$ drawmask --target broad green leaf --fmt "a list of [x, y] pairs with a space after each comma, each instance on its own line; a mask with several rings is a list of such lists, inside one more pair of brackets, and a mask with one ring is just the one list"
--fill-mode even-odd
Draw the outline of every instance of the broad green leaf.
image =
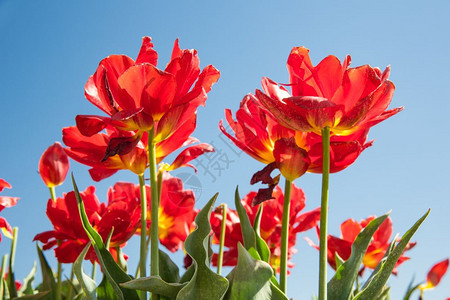
[[41, 268], [42, 278], [42, 283], [39, 290], [41, 292], [46, 291], [50, 291], [45, 298], [41, 298], [44, 299], [56, 299], [56, 284], [53, 272], [48, 263], [40, 247], [36, 244], [39, 260]]
[[398, 260], [402, 254], [412, 237], [429, 214], [430, 210], [428, 210], [403, 236], [400, 241], [388, 256], [386, 260], [381, 262], [377, 268], [377, 272], [366, 286], [354, 299], [365, 300], [369, 300], [373, 299], [382, 292], [388, 279], [392, 273], [393, 270]]
[[179, 283], [169, 283], [165, 281], [159, 276], [151, 276], [149, 277], [141, 278], [129, 281], [121, 284], [121, 286], [130, 289], [145, 291], [153, 292], [159, 295], [174, 299], [178, 296], [177, 295], [182, 288], [188, 284], [186, 283], [181, 284]]
[[78, 205], [81, 221], [84, 229], [90, 240], [102, 267], [103, 272], [106, 276], [118, 297], [122, 300], [124, 299], [129, 300], [139, 300], [139, 298], [136, 291], [122, 288], [118, 285], [131, 280], [130, 276], [126, 274], [116, 262], [111, 254], [105, 246], [101, 237], [95, 229], [91, 225], [86, 214], [83, 202], [72, 173], [72, 181]]
[[103, 276], [102, 282], [101, 282], [96, 291], [97, 293], [97, 299], [100, 300], [117, 300], [118, 298], [112, 286], [106, 276]]
[[84, 273], [82, 266], [82, 264], [91, 244], [89, 242], [87, 245], [80, 254], [75, 262], [74, 261], [73, 267], [73, 271], [77, 279], [80, 284], [86, 298], [86, 299], [91, 300], [95, 300], [96, 298], [96, 282], [91, 278]]
[[159, 275], [163, 281], [170, 283], [177, 283], [180, 281], [179, 270], [178, 266], [172, 261], [168, 254], [161, 250], [159, 250]]
[[260, 233], [260, 224], [263, 208], [263, 204], [262, 202], [259, 206], [255, 219], [253, 227], [255, 233], [256, 243], [256, 248], [262, 261], [269, 262], [270, 258], [270, 250], [265, 241], [261, 238]]
[[[271, 266], [262, 260], [256, 260], [253, 256], [260, 256], [253, 247], [248, 251], [239, 243], [238, 246], [238, 261], [236, 266], [228, 277], [230, 284], [229, 288], [225, 297], [226, 300], [242, 299], [267, 300], [272, 299], [271, 278], [273, 274]], [[252, 254], [248, 253], [253, 252]]]
[[190, 265], [185, 272], [181, 277], [179, 281], [179, 283], [183, 283], [187, 282], [191, 280], [196, 268], [192, 263], [191, 267]]
[[19, 291], [19, 294], [22, 295], [32, 295], [34, 292], [33, 286], [32, 286], [34, 281], [37, 268], [37, 264], [36, 261], [35, 261], [31, 270], [28, 275], [24, 278], [23, 283]]
[[194, 270], [191, 280], [180, 291], [177, 296], [176, 300], [189, 300], [193, 299], [200, 300], [222, 299], [225, 294], [228, 287], [228, 280], [212, 271], [209, 267], [209, 258], [208, 249], [209, 245], [211, 228], [209, 221], [213, 205], [217, 197], [217, 193], [203, 208], [198, 214], [195, 219], [197, 227], [187, 238], [185, 242], [185, 251], [192, 257]]
[[243, 238], [244, 246], [247, 250], [251, 248], [252, 247], [256, 249], [257, 249], [256, 242], [256, 236], [253, 228], [251, 224], [248, 216], [246, 211], [241, 202], [240, 196], [239, 194], [238, 187], [236, 187], [235, 194], [235, 203], [236, 209], [238, 213], [240, 221], [242, 233]]
[[336, 272], [332, 279], [329, 281], [327, 286], [328, 290], [327, 294], [329, 299], [338, 300], [346, 300], [350, 297], [354, 283], [358, 275], [359, 269], [368, 246], [374, 233], [388, 216], [388, 213], [371, 221], [358, 235], [352, 245], [350, 258], [337, 268]]

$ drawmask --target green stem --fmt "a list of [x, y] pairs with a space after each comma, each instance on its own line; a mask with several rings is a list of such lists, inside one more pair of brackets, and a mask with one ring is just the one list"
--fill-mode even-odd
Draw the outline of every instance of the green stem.
[[17, 291], [15, 287], [14, 266], [15, 257], [16, 253], [17, 242], [18, 232], [18, 228], [14, 226], [13, 231], [10, 254], [9, 259], [9, 270], [8, 277], [10, 286], [9, 290], [11, 299], [15, 297], [17, 297]]
[[70, 283], [68, 285], [68, 289], [66, 299], [71, 299], [73, 288], [74, 272], [73, 267], [73, 263], [72, 266], [70, 278]]
[[139, 175], [140, 192], [141, 206], [141, 217], [140, 248], [139, 271], [140, 277], [146, 277], [146, 270], [147, 248], [146, 244], [147, 228], [147, 199], [146, 192], [144, 175]]
[[6, 264], [8, 259], [8, 255], [6, 253], [3, 257], [1, 266], [0, 279], [0, 299], [4, 299], [5, 286], [4, 284], [6, 281], [4, 279], [6, 272]]
[[[151, 194], [151, 227], [150, 231], [151, 243], [150, 247], [151, 247], [150, 255], [151, 261], [151, 276], [159, 275], [159, 249], [158, 245], [159, 241], [158, 227], [159, 221], [159, 211], [158, 188], [157, 178], [156, 163], [156, 152], [154, 140], [154, 136], [155, 132], [153, 127], [148, 133], [148, 157], [150, 172]], [[159, 295], [152, 293], [151, 296], [151, 300], [159, 300]]]
[[280, 269], [280, 288], [286, 295], [287, 291], [287, 271], [288, 251], [289, 229], [290, 204], [291, 189], [292, 183], [287, 178], [285, 181], [285, 187], [283, 207], [282, 223], [281, 236], [281, 246]]
[[91, 277], [94, 281], [95, 280], [96, 274], [97, 265], [95, 261], [94, 261], [92, 266], [92, 270]]
[[327, 300], [327, 226], [328, 204], [329, 177], [330, 165], [330, 131], [328, 127], [322, 129], [323, 158], [322, 177], [322, 188], [321, 205], [320, 228], [319, 262], [319, 300]]
[[[61, 279], [62, 273], [62, 266], [60, 262], [58, 260], [57, 267], [57, 276], [56, 295], [56, 300], [60, 300], [61, 299], [62, 283]], [[54, 203], [56, 203], [55, 187], [54, 186], [50, 186], [52, 187], [49, 187], [50, 195], [53, 202]], [[61, 242], [59, 240], [58, 243], [57, 241], [58, 245], [59, 246]]]
[[223, 254], [225, 238], [226, 230], [227, 209], [227, 206], [224, 202], [222, 205], [221, 203], [222, 211], [222, 219], [220, 237], [220, 243], [218, 256], [217, 263], [217, 274], [221, 275], [221, 271], [223, 262]]

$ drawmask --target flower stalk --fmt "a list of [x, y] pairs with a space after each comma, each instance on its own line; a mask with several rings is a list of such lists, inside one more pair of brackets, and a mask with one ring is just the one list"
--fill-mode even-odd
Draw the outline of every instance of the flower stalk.
[[147, 229], [147, 199], [146, 192], [144, 175], [139, 175], [140, 194], [141, 216], [140, 249], [139, 271], [140, 277], [146, 277], [146, 269], [147, 247], [146, 243]]
[[225, 239], [226, 229], [227, 210], [227, 206], [224, 202], [222, 205], [221, 203], [222, 211], [222, 220], [221, 224], [220, 241], [218, 257], [217, 264], [217, 274], [221, 275], [221, 271], [223, 263], [223, 255]]
[[[62, 265], [58, 260], [57, 267], [57, 274], [56, 293], [56, 300], [60, 300], [61, 299], [62, 283], [61, 279], [62, 275]], [[55, 187], [53, 186], [49, 186], [50, 195], [53, 202], [54, 203], [56, 203], [56, 198]], [[58, 241], [58, 245], [60, 245], [60, 243], [62, 242]]]
[[[159, 211], [158, 188], [157, 175], [156, 156], [156, 152], [154, 138], [155, 132], [153, 127], [148, 133], [148, 157], [150, 172], [151, 194], [151, 226], [150, 233], [151, 243], [150, 247], [151, 269], [151, 276], [159, 275], [159, 246], [158, 248], [159, 240], [158, 226], [159, 222]], [[159, 295], [152, 293], [150, 298], [153, 300], [159, 300]]]
[[285, 190], [284, 195], [283, 208], [281, 236], [281, 246], [280, 269], [280, 288], [286, 295], [287, 289], [287, 271], [288, 251], [289, 229], [290, 202], [291, 190], [292, 182], [286, 178], [285, 183]]
[[323, 160], [322, 174], [322, 185], [321, 206], [320, 229], [319, 259], [319, 300], [326, 300], [327, 298], [327, 227], [328, 203], [329, 178], [330, 164], [330, 131], [329, 127], [324, 127], [322, 130]]

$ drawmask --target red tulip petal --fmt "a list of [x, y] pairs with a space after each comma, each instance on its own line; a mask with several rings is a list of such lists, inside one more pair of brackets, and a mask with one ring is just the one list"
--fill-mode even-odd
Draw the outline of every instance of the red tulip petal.
[[276, 162], [277, 167], [286, 179], [292, 181], [298, 178], [304, 174], [307, 170], [310, 164], [310, 160], [307, 152], [303, 149], [297, 146], [294, 137], [287, 139], [280, 139], [275, 142], [275, 146], [273, 152]]
[[306, 231], [317, 226], [320, 219], [320, 207], [318, 207], [318, 208], [300, 215], [295, 219], [295, 224], [299, 224], [294, 228], [294, 233], [302, 232]]
[[2, 208], [9, 207], [15, 206], [20, 198], [16, 197], [0, 196], [0, 211], [4, 209]]
[[144, 63], [148, 63], [153, 65], [156, 66], [157, 64], [158, 56], [157, 52], [153, 49], [153, 44], [150, 37], [147, 36], [142, 38], [142, 45], [140, 51], [136, 60], [136, 64]]
[[11, 189], [11, 185], [6, 181], [5, 180], [0, 178], [0, 192], [2, 192], [4, 188], [6, 188]]
[[427, 283], [433, 287], [437, 286], [440, 282], [442, 278], [445, 274], [447, 271], [449, 264], [449, 259], [446, 259], [436, 264], [431, 268], [427, 274]]
[[[284, 99], [281, 101], [269, 97], [260, 91], [256, 89], [256, 97], [263, 107], [282, 125], [290, 129], [308, 132], [315, 130], [306, 119], [300, 114], [296, 112], [295, 107], [293, 103], [288, 100]], [[289, 105], [287, 102], [289, 101]]]
[[361, 231], [363, 228], [358, 222], [352, 219], [348, 219], [342, 223], [340, 227], [342, 236], [342, 238], [346, 241], [353, 243], [356, 237]]
[[113, 175], [114, 174], [119, 170], [115, 169], [99, 168], [98, 168], [92, 168], [88, 170], [91, 177], [94, 181], [98, 182]]
[[336, 91], [342, 83], [342, 80], [345, 69], [341, 64], [340, 60], [336, 56], [330, 55], [325, 58], [316, 66], [314, 70], [316, 82], [317, 82], [319, 86], [322, 93], [322, 97], [329, 99], [331, 99]]
[[118, 97], [118, 91], [117, 80], [120, 75], [131, 66], [135, 63], [130, 57], [122, 55], [111, 55], [101, 61], [95, 73], [90, 77], [85, 86], [85, 96], [89, 101], [109, 115], [118, 111], [119, 107], [116, 101]]
[[76, 121], [77, 127], [82, 134], [88, 137], [89, 137], [101, 131], [106, 128], [107, 124], [108, 124], [109, 118], [93, 115], [77, 115], [76, 117]]
[[[158, 121], [164, 113], [168, 110], [172, 103], [175, 94], [176, 82], [173, 75], [162, 71], [158, 69], [154, 66], [149, 64], [140, 64], [129, 68], [119, 77], [118, 82], [121, 91], [121, 95], [125, 97], [119, 97], [117, 100], [120, 105], [123, 109], [134, 109], [142, 107], [147, 114], [151, 115], [154, 121]], [[126, 98], [127, 94], [129, 96], [131, 100]]]
[[169, 166], [167, 170], [171, 171], [184, 166], [187, 166], [187, 163], [195, 159], [201, 155], [205, 153], [212, 152], [214, 152], [214, 148], [211, 145], [204, 143], [189, 147], [183, 150], [175, 159], [173, 163]]
[[290, 80], [292, 92], [293, 96], [316, 96], [323, 97], [322, 92], [315, 79], [315, 71], [309, 56], [309, 50], [304, 47], [294, 47], [291, 51], [287, 63], [288, 71], [290, 75]]

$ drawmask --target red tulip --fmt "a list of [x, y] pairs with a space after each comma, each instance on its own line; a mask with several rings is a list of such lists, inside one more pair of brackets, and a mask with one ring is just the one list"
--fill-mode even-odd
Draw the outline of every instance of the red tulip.
[[287, 62], [290, 79], [291, 95], [283, 88], [278, 88], [276, 83], [267, 78], [263, 78], [263, 86], [265, 93], [257, 90], [256, 95], [262, 106], [285, 127], [304, 132], [313, 132], [320, 135], [323, 127], [329, 127], [332, 135], [349, 135], [358, 130], [367, 129], [386, 119], [402, 110], [401, 107], [390, 110], [386, 110], [390, 104], [395, 87], [388, 79], [390, 71], [389, 66], [383, 73], [377, 68], [373, 68], [367, 65], [349, 69], [350, 57], [348, 55], [342, 64], [337, 57], [331, 55], [322, 60], [317, 66], [313, 66], [309, 57], [309, 50], [303, 47], [293, 47]]
[[[175, 252], [183, 246], [185, 240], [189, 234], [195, 215], [194, 207], [195, 201], [195, 196], [192, 190], [186, 190], [184, 189], [182, 180], [176, 177], [172, 177], [168, 172], [164, 172], [163, 179], [159, 212], [159, 237], [161, 244], [165, 246], [170, 252]], [[147, 215], [151, 216], [151, 198], [150, 187], [147, 185], [148, 211]], [[136, 186], [133, 194], [140, 198], [139, 186]], [[149, 216], [147, 223], [148, 230], [150, 230], [151, 220]], [[139, 227], [136, 234], [141, 232]]]
[[[180, 49], [176, 39], [171, 58], [164, 71], [156, 68], [158, 55], [154, 49], [150, 37], [144, 37], [142, 46], [136, 61], [124, 55], [111, 55], [101, 61], [96, 71], [89, 79], [85, 87], [86, 98], [108, 115], [107, 117], [87, 115], [81, 115], [77, 117], [77, 125], [80, 132], [86, 136], [91, 136], [108, 127], [112, 126], [120, 130], [136, 132], [137, 137], [142, 137], [142, 133], [154, 129], [155, 131], [155, 142], [162, 142], [186, 126], [192, 127], [191, 121], [199, 105], [204, 105], [209, 91], [220, 75], [219, 71], [210, 65], [200, 72], [199, 61], [196, 50]], [[109, 140], [109, 147], [112, 153], [106, 153], [105, 159], [115, 154], [123, 155], [132, 150], [127, 147], [123, 147], [124, 142], [127, 146], [134, 141], [132, 137], [115, 142]], [[187, 140], [182, 140], [182, 144]], [[195, 120], [193, 125], [195, 129]]]
[[45, 184], [49, 187], [54, 187], [62, 184], [65, 179], [69, 169], [69, 162], [68, 157], [66, 153], [60, 143], [56, 142], [54, 144], [47, 148], [41, 157], [39, 164], [39, 173], [41, 177]]
[[[11, 207], [16, 205], [19, 198], [15, 197], [4, 196], [0, 196], [0, 213], [4, 208], [9, 207]], [[0, 229], [2, 229], [3, 234], [4, 234], [10, 238], [12, 238], [12, 234], [13, 232], [12, 228], [5, 218], [1, 217], [0, 218]], [[0, 192], [2, 192], [4, 188], [6, 188], [10, 189], [11, 185], [6, 181], [5, 180], [0, 178]], [[0, 234], [0, 242], [2, 236]]]
[[[352, 219], [348, 219], [341, 224], [341, 237], [339, 238], [328, 234], [328, 250], [327, 254], [328, 258], [328, 262], [332, 268], [336, 269], [336, 262], [335, 258], [337, 253], [343, 260], [347, 260], [351, 254], [351, 247], [356, 237], [369, 222], [376, 218], [372, 216], [359, 222]], [[388, 217], [375, 232], [363, 258], [363, 268], [360, 273], [361, 274], [365, 267], [366, 267], [374, 270], [383, 257], [391, 242], [389, 240], [392, 234], [392, 220]], [[402, 255], [397, 262], [393, 272], [395, 275], [397, 272], [396, 267], [410, 258]], [[415, 243], [409, 243], [405, 250], [406, 251], [415, 246]], [[308, 239], [309, 244], [317, 249], [320, 248]]]
[[[100, 203], [95, 193], [95, 188], [92, 186], [88, 187], [85, 191], [80, 193], [84, 204], [89, 221], [101, 236], [104, 242], [113, 229], [114, 229], [110, 242], [110, 250], [116, 258], [115, 248], [124, 246], [134, 233], [139, 224], [140, 216], [140, 211], [139, 200], [135, 197], [133, 198], [123, 191], [130, 186], [134, 187], [134, 185], [129, 183], [118, 183], [108, 190], [108, 203]], [[77, 203], [74, 191], [62, 196], [55, 201], [49, 200], [47, 204], [47, 215], [55, 229], [35, 235], [34, 240], [38, 240], [44, 243], [43, 249], [46, 250], [55, 247], [55, 255], [59, 262], [64, 263], [73, 263], [89, 241], [81, 223]], [[96, 260], [95, 252], [91, 249], [85, 258], [92, 261]]]
[[[253, 182], [260, 180], [270, 185], [268, 189], [262, 190], [258, 199], [271, 198], [272, 189], [276, 186], [277, 182], [271, 180], [270, 173], [277, 167], [283, 175], [290, 180], [300, 177], [305, 171], [317, 173], [322, 173], [322, 142], [321, 137], [314, 133], [306, 133], [286, 128], [280, 125], [278, 121], [265, 112], [263, 108], [257, 105], [258, 101], [253, 95], [249, 94], [241, 102], [240, 107], [236, 114], [235, 121], [230, 110], [225, 111], [226, 119], [233, 134], [229, 133], [221, 120], [219, 124], [220, 130], [237, 146], [249, 155], [259, 161], [269, 166], [262, 171], [258, 172]], [[332, 136], [330, 143], [330, 172], [334, 173], [342, 170], [354, 162], [364, 149], [372, 145], [372, 142], [366, 143], [368, 130], [360, 130], [348, 136]], [[273, 97], [280, 97], [287, 92], [283, 87], [273, 86], [268, 90]]]
[[449, 259], [446, 259], [442, 261], [437, 263], [431, 268], [427, 274], [426, 284], [421, 284], [419, 287], [422, 292], [427, 289], [431, 289], [437, 286], [447, 271], [449, 266]]
[[[142, 139], [133, 132], [119, 130], [111, 126], [107, 126], [104, 133], [96, 133], [89, 137], [83, 135], [76, 126], [63, 128], [63, 140], [66, 145], [66, 153], [73, 159], [92, 168], [89, 171], [91, 176], [95, 181], [99, 181], [112, 175], [122, 169], [127, 169], [138, 175], [144, 174], [147, 164], [147, 133], [144, 133]], [[185, 146], [197, 141], [196, 139], [189, 136], [193, 131], [195, 127], [195, 114], [190, 121], [168, 138], [156, 144], [156, 155], [157, 163], [161, 162], [164, 158], [181, 147]], [[173, 170], [179, 167], [192, 166], [187, 163], [204, 153], [214, 151], [214, 150], [209, 144], [198, 144], [184, 149], [176, 158], [173, 164], [166, 168], [168, 170]], [[129, 144], [130, 150], [125, 154], [115, 153], [111, 152], [111, 141], [119, 141], [121, 140], [128, 140], [133, 142]]]
[[[261, 217], [260, 230], [261, 237], [265, 240], [268, 245], [271, 252], [271, 257], [270, 262], [273, 268], [278, 268], [280, 264], [281, 238], [281, 224], [284, 196], [281, 188], [277, 186], [274, 192], [275, 199], [264, 202], [263, 212]], [[305, 197], [303, 191], [293, 184], [291, 192], [291, 205], [289, 221], [289, 235], [288, 256], [289, 260], [296, 251], [295, 247], [297, 234], [310, 229], [317, 225], [320, 218], [320, 208], [301, 214], [305, 206]], [[240, 224], [238, 215], [235, 210], [228, 209], [226, 224], [225, 246], [229, 249], [224, 252], [223, 266], [234, 266], [237, 262], [237, 246], [238, 242], [243, 242]], [[251, 205], [257, 194], [256, 192], [250, 192], [241, 201], [253, 225], [258, 208]], [[219, 243], [222, 215], [221, 210], [216, 210], [211, 217], [211, 224], [214, 235], [213, 239], [213, 243]], [[215, 265], [217, 261], [217, 256], [213, 255], [213, 264]], [[294, 265], [290, 263], [291, 268]]]

